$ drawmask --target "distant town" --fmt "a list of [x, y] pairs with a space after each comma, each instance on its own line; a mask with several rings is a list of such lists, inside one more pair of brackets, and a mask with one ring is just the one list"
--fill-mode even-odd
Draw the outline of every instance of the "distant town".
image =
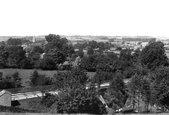
[[[123, 49], [132, 49], [134, 54], [134, 51], [137, 49], [141, 50], [148, 44], [150, 40], [158, 41], [162, 41], [160, 42], [164, 43], [164, 47], [166, 52], [166, 54], [169, 59], [169, 38], [165, 37], [160, 37], [142, 36], [93, 36], [87, 35], [89, 36], [76, 35], [72, 36], [60, 35], [63, 39], [64, 38], [68, 39], [68, 43], [73, 45], [78, 44], [88, 43], [89, 41], [93, 41], [107, 43], [105, 42], [110, 43], [114, 46], [109, 49], [107, 49], [103, 52], [113, 52], [119, 55], [120, 53], [120, 51], [116, 50], [117, 47], [121, 47]], [[32, 48], [36, 46], [41, 47], [45, 46], [47, 43], [46, 38], [45, 40], [45, 35], [41, 35], [37, 36], [0, 36], [0, 41], [7, 41], [9, 38], [18, 39], [18, 38], [23, 40], [30, 41], [22, 44], [23, 49], [27, 51], [27, 49], [28, 49]], [[84, 48], [83, 52], [85, 53], [86, 52], [87, 54], [87, 49], [85, 50]], [[78, 51], [78, 49], [75, 49], [75, 51]], [[97, 50], [96, 48], [95, 50]]]

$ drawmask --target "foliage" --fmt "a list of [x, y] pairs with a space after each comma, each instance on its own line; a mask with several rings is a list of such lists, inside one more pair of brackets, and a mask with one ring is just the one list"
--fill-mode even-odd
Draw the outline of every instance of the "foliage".
[[57, 88], [62, 88], [67, 86], [71, 86], [69, 85], [76, 83], [74, 84], [78, 83], [82, 85], [85, 85], [88, 79], [87, 73], [83, 70], [77, 67], [74, 68], [73, 67], [71, 71], [61, 72], [56, 72], [58, 73], [53, 76], [55, 84]]
[[142, 100], [144, 102], [145, 110], [146, 111], [148, 111], [148, 107], [152, 100], [151, 98], [152, 98], [151, 92], [152, 94], [151, 82], [151, 78], [150, 73], [146, 73], [144, 69], [141, 69], [137, 68], [137, 70], [133, 76], [132, 75], [131, 80], [128, 84], [128, 94], [132, 102], [133, 109], [135, 109], [136, 105], [137, 102], [138, 111], [140, 111], [140, 104]]
[[83, 50], [80, 50], [76, 53], [78, 57], [79, 55], [81, 58], [85, 55], [84, 54]]
[[6, 66], [7, 59], [8, 57], [8, 53], [5, 49], [5, 46], [0, 46], [0, 64], [1, 68], [7, 67]]
[[65, 72], [58, 72], [58, 74], [55, 74], [54, 77], [54, 81], [56, 85], [56, 87], [60, 89], [59, 95], [55, 95], [55, 96], [48, 94], [43, 98], [42, 102], [47, 106], [52, 108], [53, 107], [57, 108], [57, 112], [60, 113], [101, 113], [105, 113], [106, 111], [105, 107], [104, 106], [100, 100], [99, 100], [96, 89], [93, 87], [88, 89], [87, 91], [86, 87], [85, 89], [88, 77], [86, 73], [82, 70], [79, 68], [73, 68], [73, 70]]
[[45, 37], [48, 42], [48, 44], [46, 44], [45, 48], [45, 52], [46, 54], [45, 55], [49, 58], [47, 58], [44, 60], [47, 61], [47, 59], [49, 59], [50, 56], [50, 60], [53, 60], [54, 65], [55, 63], [55, 67], [56, 69], [57, 65], [63, 63], [66, 59], [67, 56], [72, 57], [70, 56], [74, 53], [74, 49], [72, 45], [68, 45], [68, 40], [66, 38], [62, 38], [58, 35], [50, 34], [46, 36]]
[[117, 53], [116, 55], [114, 52], [109, 52], [111, 53], [107, 53], [107, 57], [110, 63], [111, 62], [112, 62], [118, 59]]
[[60, 50], [62, 49], [64, 45], [68, 43], [68, 40], [66, 38], [62, 38], [58, 35], [52, 34], [48, 34], [50, 35], [45, 36], [46, 40], [48, 43], [45, 48], [45, 52], [47, 52], [51, 49], [56, 48]]
[[9, 67], [19, 68], [20, 66], [20, 64], [21, 60], [25, 59], [25, 52], [21, 46], [10, 46], [5, 49], [8, 53], [7, 64], [8, 68]]
[[21, 39], [17, 38], [10, 38], [7, 40], [7, 44], [10, 45], [21, 45], [22, 43]]
[[116, 50], [121, 51], [123, 49], [121, 47], [117, 47]]
[[49, 93], [45, 93], [45, 97], [44, 95], [41, 100], [41, 104], [45, 105], [45, 106], [49, 107], [57, 101], [57, 97], [56, 96]]
[[15, 72], [14, 74], [5, 76], [6, 77], [2, 77], [3, 75], [3, 73], [0, 74], [0, 88], [2, 89], [17, 88], [22, 87], [21, 79], [19, 73], [20, 72]]
[[96, 55], [89, 55], [87, 58], [86, 56], [82, 58], [81, 62], [80, 67], [89, 71], [92, 71], [96, 69], [97, 64], [96, 59]]
[[168, 90], [169, 88], [169, 67], [161, 67], [157, 68], [154, 72], [154, 75], [152, 79], [153, 79], [152, 82], [153, 80], [152, 85], [152, 103], [162, 107], [163, 108], [169, 108], [169, 102], [168, 104], [169, 94]]
[[55, 48], [55, 49], [50, 50], [46, 55], [52, 58], [54, 63], [55, 63], [55, 65], [62, 63], [66, 60], [66, 54], [63, 52]]
[[167, 63], [167, 57], [165, 53], [164, 46], [165, 45], [161, 42], [153, 42], [151, 43], [144, 48], [141, 53], [141, 59], [140, 59], [142, 64], [147, 66], [148, 69], [152, 69], [152, 70], [161, 65], [166, 65]]
[[109, 106], [110, 104], [112, 109], [113, 108], [115, 110], [119, 109], [123, 107], [124, 107], [124, 105], [127, 99], [127, 96], [125, 84], [124, 85], [122, 74], [120, 73], [116, 73], [112, 78], [110, 82], [110, 85], [106, 93], [106, 96], [105, 97]]
[[57, 68], [55, 63], [53, 62], [53, 58], [47, 55], [44, 55], [44, 58], [40, 61], [42, 61], [41, 64], [41, 69], [48, 70], [55, 70]]
[[111, 72], [97, 71], [93, 78], [93, 82], [96, 83], [97, 83], [98, 89], [100, 88], [100, 84], [107, 82], [109, 82], [112, 78], [112, 77], [115, 75]]
[[129, 49], [123, 49], [125, 50], [121, 50], [119, 59], [123, 61], [128, 61], [130, 63], [132, 59], [133, 58], [131, 54], [131, 50]]
[[93, 55], [94, 54], [94, 50], [92, 48], [88, 48], [87, 53], [89, 55]]
[[82, 87], [76, 87], [72, 89], [63, 93], [58, 96], [57, 107], [58, 113], [80, 113], [97, 114], [101, 114], [106, 113], [106, 109], [105, 107], [99, 99], [97, 93], [96, 89], [93, 87], [94, 88], [89, 88], [88, 90]]
[[53, 83], [53, 82], [52, 78], [48, 77], [47, 78], [45, 74], [39, 74], [37, 70], [34, 70], [31, 76], [30, 77], [30, 83], [29, 81], [30, 86], [34, 86], [45, 85], [52, 85]]
[[68, 44], [64, 44], [63, 47], [62, 51], [66, 53], [64, 54], [67, 54], [68, 57], [70, 57], [75, 53], [73, 45]]
[[43, 47], [42, 49], [40, 46], [34, 46], [32, 52], [35, 53], [41, 53], [39, 54], [44, 53]]
[[93, 49], [97, 48], [97, 42], [93, 40], [91, 42], [90, 40], [88, 44], [89, 46], [89, 47]]
[[33, 69], [33, 64], [31, 60], [31, 57], [28, 57], [24, 59], [20, 62], [20, 68], [27, 69]]

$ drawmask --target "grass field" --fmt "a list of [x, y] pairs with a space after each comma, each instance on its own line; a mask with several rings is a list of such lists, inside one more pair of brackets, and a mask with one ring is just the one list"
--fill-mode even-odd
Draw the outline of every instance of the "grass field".
[[[34, 70], [32, 69], [0, 69], [0, 72], [3, 72], [3, 76], [10, 75], [16, 72], [19, 72], [20, 76], [22, 79], [22, 85], [24, 86], [28, 86], [28, 83], [27, 83], [29, 80], [30, 75], [32, 74]], [[58, 70], [50, 70], [52, 71], [46, 70], [39, 70], [37, 71], [41, 74], [44, 74], [49, 77], [51, 77], [58, 72], [56, 71]], [[95, 75], [95, 72], [87, 72], [87, 75], [91, 77]]]

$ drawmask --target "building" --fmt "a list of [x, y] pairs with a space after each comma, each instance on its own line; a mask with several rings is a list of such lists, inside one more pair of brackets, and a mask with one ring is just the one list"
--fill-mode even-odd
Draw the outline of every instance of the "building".
[[9, 91], [3, 90], [0, 92], [0, 105], [5, 106], [11, 106], [12, 95]]

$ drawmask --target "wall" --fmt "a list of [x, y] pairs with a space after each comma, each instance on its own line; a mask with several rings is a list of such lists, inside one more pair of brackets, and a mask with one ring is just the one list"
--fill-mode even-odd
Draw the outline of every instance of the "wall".
[[11, 106], [11, 100], [12, 96], [11, 98], [11, 93], [7, 91], [6, 91], [1, 95], [0, 96], [0, 105], [5, 106]]

